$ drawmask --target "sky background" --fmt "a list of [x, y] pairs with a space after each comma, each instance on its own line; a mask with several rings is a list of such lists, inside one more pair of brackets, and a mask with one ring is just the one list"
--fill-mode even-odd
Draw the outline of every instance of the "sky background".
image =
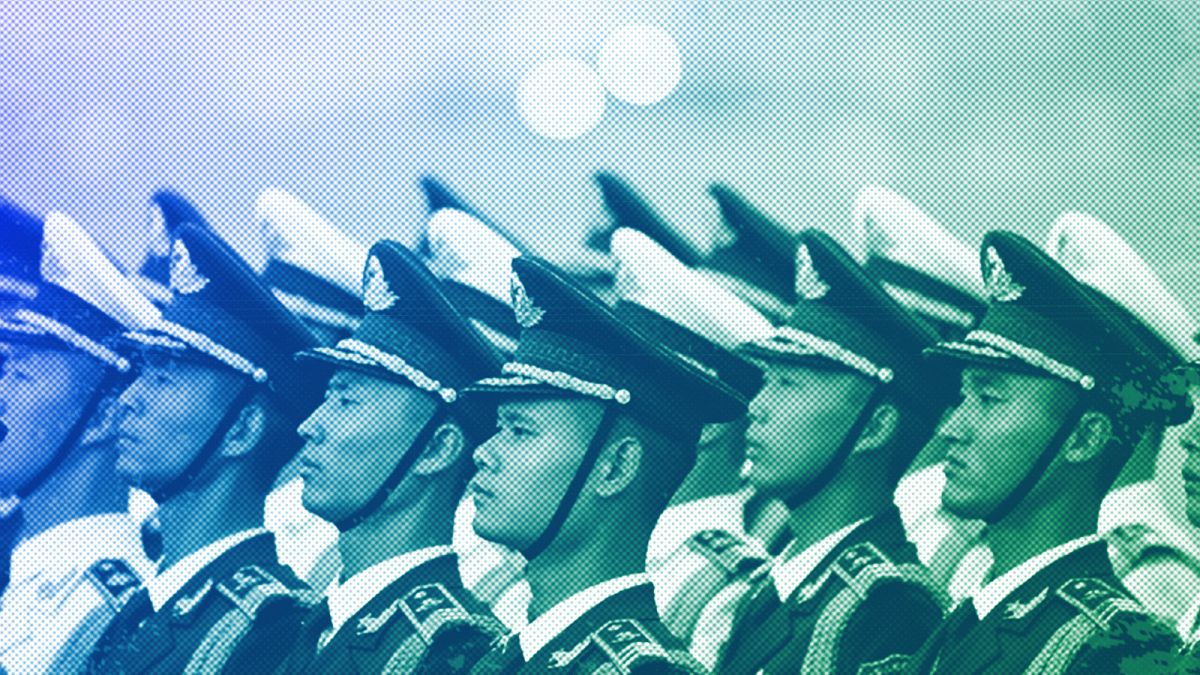
[[[1009, 228], [1041, 241], [1057, 214], [1080, 209], [1110, 223], [1150, 260], [1187, 306], [1200, 316], [1200, 286], [1194, 283], [1200, 223], [1200, 3], [975, 1], [750, 3], [680, 0], [671, 2], [292, 2], [286, 3], [2, 2], [7, 25], [0, 38], [0, 193], [35, 210], [63, 209], [88, 226], [122, 262], [145, 225], [146, 199], [158, 186], [179, 189], [237, 243], [237, 228], [249, 225], [253, 198], [269, 185], [292, 191], [365, 244], [384, 236], [412, 241], [425, 208], [416, 184], [421, 174], [437, 175], [544, 256], [570, 255], [564, 244], [604, 217], [591, 173], [603, 167], [625, 176], [671, 221], [704, 246], [719, 221], [706, 186], [726, 181], [790, 228], [818, 226], [837, 234], [848, 232], [851, 200], [862, 185], [879, 182], [907, 195], [973, 247], [988, 229]], [[653, 23], [676, 37], [684, 61], [680, 85], [663, 103], [641, 108], [609, 97], [599, 126], [575, 140], [547, 140], [532, 133], [519, 116], [515, 93], [521, 77], [542, 59], [567, 57], [595, 63], [603, 37], [626, 23]]]

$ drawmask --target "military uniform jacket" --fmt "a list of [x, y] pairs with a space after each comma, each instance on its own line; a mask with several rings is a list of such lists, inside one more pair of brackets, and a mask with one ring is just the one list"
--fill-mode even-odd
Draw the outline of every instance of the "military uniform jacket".
[[29, 673], [74, 673], [82, 668], [101, 634], [151, 571], [151, 563], [142, 556], [138, 524], [124, 512], [94, 515], [63, 522], [23, 541], [13, 552], [13, 581], [0, 601], [0, 666], [10, 675]]
[[908, 673], [1005, 673], [1175, 673], [1178, 637], [1167, 624], [1147, 614], [1113, 575], [1105, 543], [1099, 542], [1084, 546], [1048, 565], [1011, 593], [980, 621], [956, 622], [960, 609], [934, 634], [909, 665]]
[[745, 673], [895, 673], [935, 630], [943, 618], [944, 596], [934, 585], [927, 570], [918, 563], [915, 548], [906, 541], [898, 512], [892, 508], [856, 527], [822, 559], [807, 579], [782, 603], [768, 577], [746, 601], [715, 672], [734, 675]]
[[90, 673], [271, 673], [283, 655], [280, 645], [290, 644], [315, 598], [287, 567], [278, 563], [273, 536], [265, 532], [237, 544], [204, 567], [157, 611], [151, 614], [148, 596], [135, 597], [129, 601], [100, 640], [87, 665]]
[[322, 604], [311, 612], [291, 653], [280, 669], [279, 673], [332, 673], [345, 674], [412, 673], [449, 674], [467, 671], [507, 631], [482, 603], [465, 590], [459, 575], [457, 556], [447, 553], [420, 564], [386, 587], [346, 621], [321, 650], [316, 650], [317, 642], [328, 625], [327, 605]]
[[[648, 673], [682, 674], [705, 673], [704, 668], [689, 655], [681, 643], [659, 620], [652, 586], [647, 582], [618, 592], [599, 602], [553, 638], [526, 662], [496, 666], [493, 659], [485, 659], [472, 671], [472, 675], [492, 675], [498, 673], [573, 675]], [[513, 636], [511, 643], [518, 643], [518, 636]]]

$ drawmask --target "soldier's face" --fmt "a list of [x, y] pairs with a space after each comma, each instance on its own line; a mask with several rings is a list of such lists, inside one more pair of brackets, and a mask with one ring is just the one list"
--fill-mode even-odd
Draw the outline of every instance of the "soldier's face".
[[497, 413], [497, 431], [490, 439], [477, 448], [474, 455], [477, 470], [470, 487], [476, 509], [474, 528], [481, 537], [519, 550], [533, 544], [544, 532], [577, 470], [602, 416], [602, 406], [598, 402], [572, 399], [518, 400], [499, 405]]
[[1180, 444], [1186, 452], [1186, 458], [1182, 469], [1186, 498], [1186, 510], [1189, 521], [1195, 526], [1200, 527], [1200, 412], [1197, 412], [1184, 428], [1180, 438]]
[[746, 435], [746, 477], [759, 491], [772, 496], [786, 497], [808, 486], [832, 460], [870, 394], [870, 382], [855, 373], [766, 363], [764, 386], [749, 406], [750, 425]]
[[337, 522], [351, 516], [370, 500], [391, 474], [404, 451], [408, 450], [437, 407], [430, 396], [412, 387], [350, 371], [337, 371], [327, 386], [324, 402], [298, 428], [306, 443], [299, 457], [299, 472], [304, 482], [303, 503], [306, 509], [327, 520]]
[[152, 491], [179, 477], [209, 440], [242, 386], [242, 378], [234, 372], [180, 360], [156, 357], [148, 359], [133, 382], [118, 398], [117, 422], [118, 472], [130, 485]]
[[65, 441], [71, 429], [78, 421], [103, 375], [103, 366], [86, 354], [20, 345], [0, 345], [4, 357], [0, 361], [0, 423], [6, 431], [0, 441], [0, 494], [8, 495], [18, 490], [47, 466]]
[[961, 401], [945, 418], [937, 433], [947, 444], [945, 472], [946, 480], [941, 501], [949, 512], [965, 518], [983, 518], [991, 514], [1020, 483], [1062, 425], [1076, 397], [1067, 384], [1049, 378], [984, 369], [970, 368], [962, 373]]

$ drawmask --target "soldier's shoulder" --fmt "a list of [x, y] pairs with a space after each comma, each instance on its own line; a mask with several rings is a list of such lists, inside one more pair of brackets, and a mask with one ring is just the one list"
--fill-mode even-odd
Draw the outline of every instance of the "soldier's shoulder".
[[[433, 582], [401, 587], [383, 614], [375, 617], [376, 623], [402, 622], [404, 629], [396, 633], [403, 636], [394, 648], [382, 673], [409, 673], [419, 669], [426, 672], [450, 673], [467, 672], [507, 631], [503, 624], [462, 586]], [[383, 625], [370, 624], [365, 630], [381, 630]]]
[[607, 621], [589, 633], [586, 638], [572, 649], [554, 652], [550, 656], [550, 669], [571, 669], [576, 661], [580, 664], [573, 672], [603, 675], [613, 673], [691, 675], [701, 675], [708, 672], [665, 627], [658, 621], [630, 618], [620, 618]]
[[1115, 672], [1168, 673], [1177, 671], [1181, 646], [1178, 634], [1167, 622], [1149, 612], [1114, 579], [1095, 577], [1076, 577], [1068, 580], [1054, 590], [1054, 597], [1069, 607], [1071, 618], [1060, 626], [1047, 642], [1031, 666], [1030, 672]]

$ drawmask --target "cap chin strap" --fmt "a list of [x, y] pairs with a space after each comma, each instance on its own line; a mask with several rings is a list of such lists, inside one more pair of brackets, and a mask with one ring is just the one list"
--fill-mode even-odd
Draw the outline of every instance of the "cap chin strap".
[[618, 405], [612, 402], [605, 402], [603, 414], [572, 480], [557, 506], [556, 510], [539, 538], [521, 551], [527, 560], [532, 560], [543, 552], [556, 538], [584, 488], [586, 481], [598, 460], [610, 433], [619, 415]]
[[873, 417], [876, 409], [884, 396], [884, 387], [876, 384], [871, 393], [832, 457], [816, 477], [805, 486], [784, 500], [788, 507], [793, 509], [813, 498], [828, 486], [841, 470], [852, 453], [862, 433]]
[[242, 410], [250, 401], [257, 390], [256, 382], [245, 380], [236, 396], [226, 409], [222, 417], [207, 440], [184, 471], [163, 485], [148, 491], [156, 503], [160, 505], [177, 496], [196, 484], [221, 446], [227, 433], [237, 420]]
[[390, 474], [367, 501], [351, 515], [336, 522], [335, 525], [340, 532], [346, 532], [358, 526], [380, 510], [393, 491], [398, 486], [421, 455], [428, 444], [447, 417], [448, 412], [444, 404], [439, 403], [436, 409], [398, 460]]
[[51, 475], [57, 471], [79, 442], [103, 400], [129, 376], [106, 367], [107, 372], [93, 391], [83, 407], [79, 415], [58, 447], [49, 463], [17, 490], [17, 496], [23, 499], [37, 491]]
[[1019, 483], [983, 520], [990, 525], [1002, 520], [1013, 512], [1033, 490], [1063, 446], [1067, 442], [1084, 413], [1089, 408], [1087, 397], [1082, 397], [1071, 410], [1063, 422]]

